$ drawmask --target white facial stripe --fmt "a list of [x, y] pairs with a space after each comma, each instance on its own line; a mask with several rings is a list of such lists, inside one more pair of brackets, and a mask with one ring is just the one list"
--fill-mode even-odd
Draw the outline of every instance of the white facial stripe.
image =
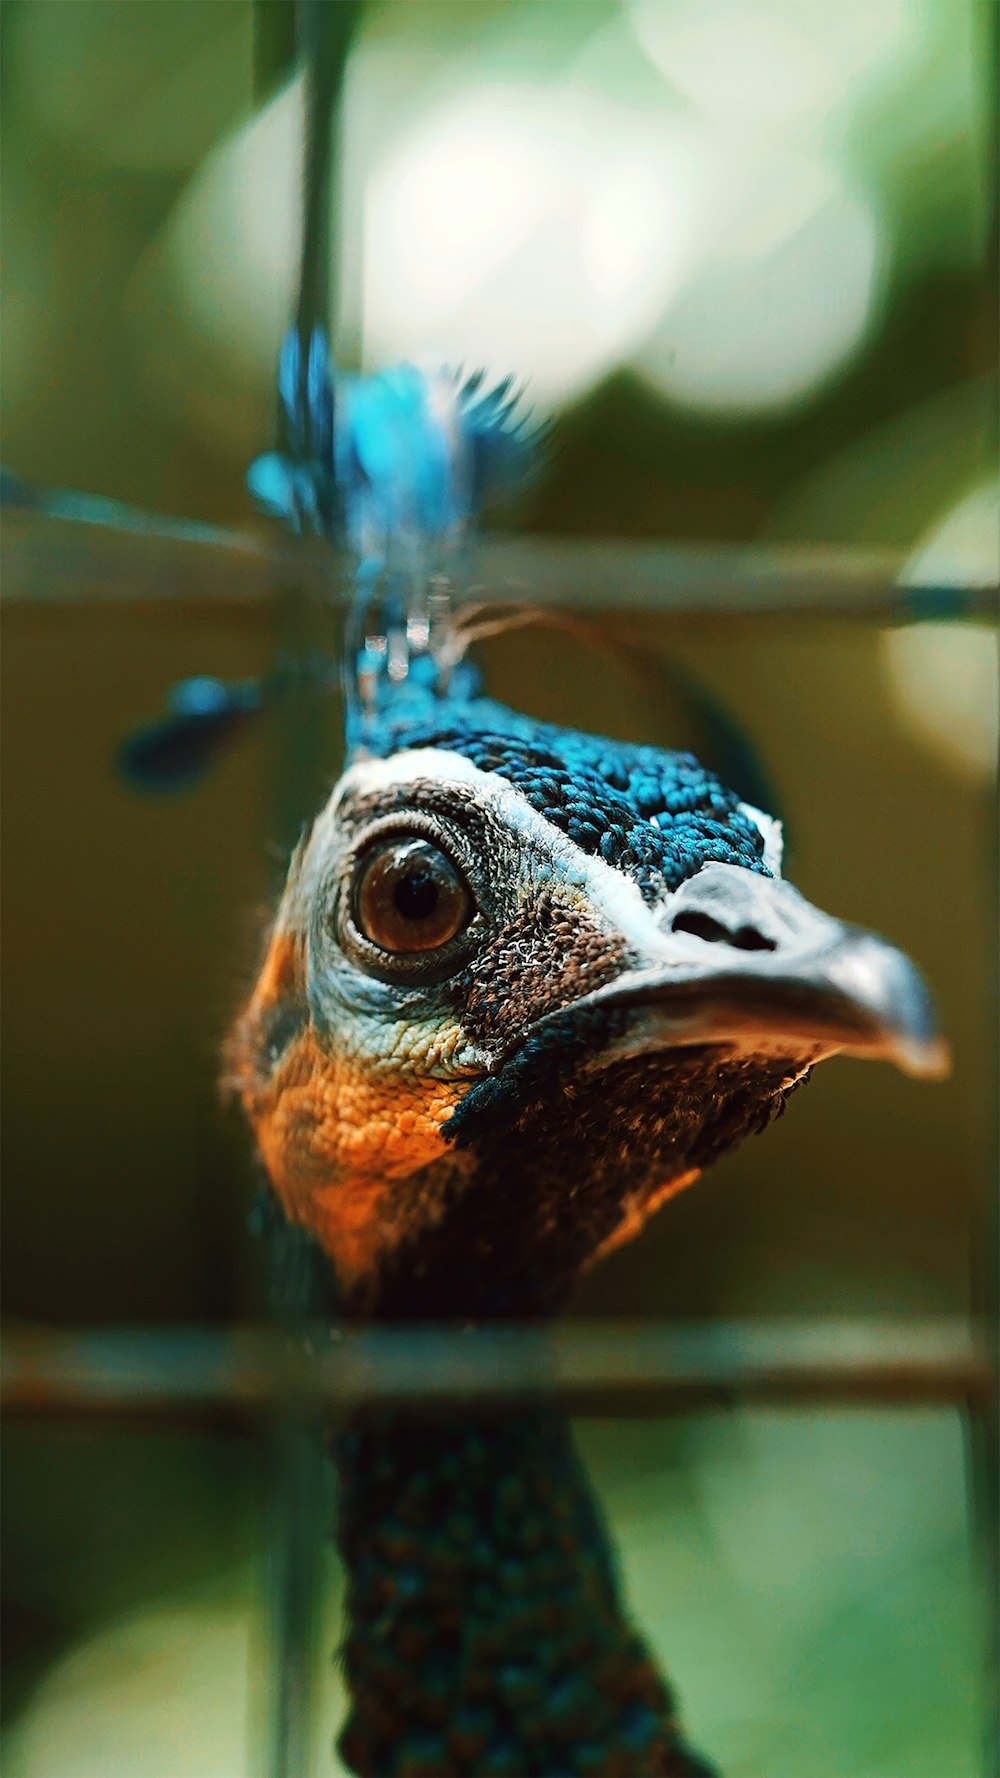
[[608, 921], [639, 952], [661, 954], [665, 937], [633, 880], [601, 859], [587, 855], [532, 806], [521, 792], [499, 774], [483, 772], [463, 756], [443, 749], [428, 747], [356, 764], [346, 773], [327, 812], [334, 819], [341, 796], [366, 795], [422, 781], [475, 787], [481, 797], [496, 810], [508, 827], [558, 864], [565, 885], [578, 888], [589, 907]]
[[341, 779], [329, 808], [335, 817], [343, 798], [358, 795], [365, 796], [422, 780], [445, 784], [455, 782], [492, 786], [504, 782], [492, 774], [483, 773], [463, 756], [440, 748], [428, 747], [397, 753], [384, 758], [361, 760], [350, 768]]
[[781, 876], [783, 852], [783, 832], [782, 823], [776, 818], [747, 803], [740, 803], [740, 809], [761, 833], [764, 839], [763, 862], [774, 876]]
[[[683, 890], [666, 895], [655, 912], [645, 903], [636, 881], [598, 857], [586, 854], [538, 811], [517, 788], [499, 774], [482, 771], [462, 755], [434, 747], [407, 751], [386, 758], [359, 762], [345, 774], [334, 797], [317, 824], [318, 829], [334, 819], [343, 796], [370, 795], [422, 781], [475, 788], [480, 798], [491, 806], [510, 829], [557, 866], [563, 888], [577, 891], [589, 911], [604, 918], [646, 965], [688, 964], [692, 945], [699, 951], [701, 941], [670, 930], [670, 910], [676, 893], [683, 899]], [[741, 808], [765, 838], [764, 861], [775, 876], [780, 876], [782, 841], [781, 823], [747, 803]]]

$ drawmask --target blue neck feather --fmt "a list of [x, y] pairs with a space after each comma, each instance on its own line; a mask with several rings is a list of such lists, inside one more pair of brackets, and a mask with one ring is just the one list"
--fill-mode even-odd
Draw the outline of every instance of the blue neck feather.
[[518, 1778], [589, 1775], [595, 1778], [711, 1778], [712, 1768], [688, 1748], [678, 1728], [672, 1695], [623, 1611], [608, 1538], [562, 1415], [543, 1404], [495, 1414], [453, 1415], [429, 1422], [400, 1410], [368, 1410], [336, 1436], [334, 1447], [341, 1477], [339, 1543], [348, 1574], [347, 1633], [342, 1653], [352, 1700], [339, 1748], [351, 1769], [370, 1778]]

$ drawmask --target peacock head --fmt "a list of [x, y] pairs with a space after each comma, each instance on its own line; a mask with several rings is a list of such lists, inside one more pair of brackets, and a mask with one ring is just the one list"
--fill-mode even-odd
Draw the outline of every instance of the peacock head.
[[329, 1256], [347, 1312], [446, 1317], [547, 1313], [559, 1305], [583, 1267], [639, 1231], [651, 1212], [747, 1135], [764, 1129], [817, 1062], [838, 1052], [891, 1060], [912, 1075], [937, 1076], [947, 1064], [920, 975], [898, 950], [813, 908], [782, 878], [779, 824], [742, 802], [690, 756], [617, 743], [534, 722], [479, 698], [417, 720], [385, 721], [350, 765], [293, 858], [260, 978], [230, 1040], [230, 1067], [274, 1186], [290, 1218], [308, 1228]]

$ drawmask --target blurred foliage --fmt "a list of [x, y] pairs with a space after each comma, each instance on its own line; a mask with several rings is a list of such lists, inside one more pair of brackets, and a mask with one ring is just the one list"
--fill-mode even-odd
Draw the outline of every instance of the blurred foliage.
[[[853, 466], [859, 454], [887, 458], [884, 428], [894, 426], [910, 451], [884, 535], [910, 541], [994, 466], [994, 402], [975, 385], [993, 369], [997, 303], [990, 265], [994, 204], [994, 7], [984, 0], [721, 0], [493, 4], [493, 0], [390, 0], [365, 8], [346, 84], [335, 272], [342, 351], [376, 360], [427, 347], [516, 369], [561, 416], [557, 447], [524, 519], [567, 532], [750, 538], [761, 529], [832, 541], [870, 531]], [[244, 465], [270, 436], [276, 347], [291, 308], [298, 232], [300, 87], [295, 78], [253, 113], [254, 11], [249, 0], [5, 0], [4, 36], [5, 459], [28, 479], [105, 491], [162, 510], [245, 521]], [[270, 55], [281, 64], [283, 13], [273, 0], [258, 15]], [[925, 423], [929, 402], [952, 401], [948, 438]], [[819, 473], [828, 487], [821, 512], [799, 497]]]

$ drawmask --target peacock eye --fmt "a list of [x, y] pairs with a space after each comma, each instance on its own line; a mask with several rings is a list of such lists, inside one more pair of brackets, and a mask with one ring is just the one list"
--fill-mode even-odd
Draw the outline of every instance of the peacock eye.
[[446, 853], [424, 837], [394, 838], [374, 847], [361, 858], [354, 889], [354, 918], [361, 935], [381, 950], [398, 955], [429, 952], [441, 948], [463, 930], [475, 912], [475, 904], [466, 881]]

